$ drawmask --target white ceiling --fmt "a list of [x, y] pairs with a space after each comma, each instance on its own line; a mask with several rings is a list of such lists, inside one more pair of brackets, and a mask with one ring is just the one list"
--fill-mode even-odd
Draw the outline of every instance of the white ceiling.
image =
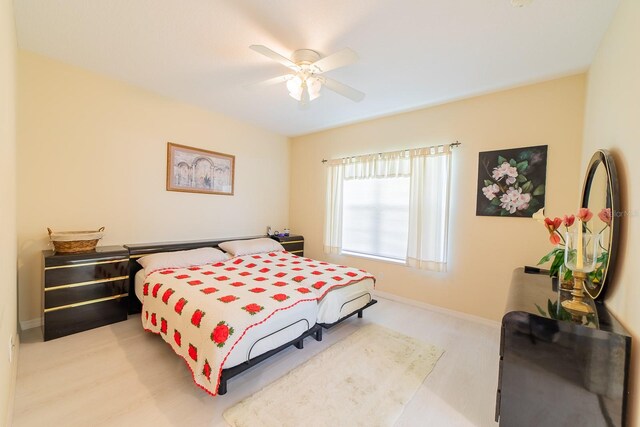
[[[527, 7], [515, 8], [506, 0], [135, 0], [14, 0], [19, 47], [104, 74], [185, 102], [201, 106], [286, 135], [298, 135], [485, 92], [583, 71], [588, 67], [618, 4], [618, 0], [535, 0]], [[368, 94], [362, 102], [356, 103], [327, 90], [305, 110], [300, 110], [283, 85], [248, 89], [243, 85], [282, 74], [287, 69], [248, 49], [250, 44], [263, 44], [286, 56], [298, 48], [314, 49], [324, 56], [348, 46], [356, 51], [361, 61], [347, 67], [328, 72], [329, 76]]]

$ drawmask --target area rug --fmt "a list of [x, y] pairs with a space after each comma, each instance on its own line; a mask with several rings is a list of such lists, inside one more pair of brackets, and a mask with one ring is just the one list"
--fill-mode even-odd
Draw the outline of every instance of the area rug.
[[223, 416], [232, 427], [275, 426], [392, 426], [434, 366], [444, 351], [436, 347], [394, 331], [375, 325], [368, 325], [328, 348], [303, 364], [251, 396], [226, 410]]

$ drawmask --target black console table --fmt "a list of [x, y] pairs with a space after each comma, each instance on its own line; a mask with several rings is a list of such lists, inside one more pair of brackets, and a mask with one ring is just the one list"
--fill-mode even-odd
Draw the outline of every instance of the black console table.
[[500, 364], [496, 406], [496, 420], [503, 426], [537, 426], [626, 426], [631, 336], [609, 312], [603, 303], [591, 302], [597, 314], [579, 321], [567, 320], [568, 313], [557, 310], [560, 300], [571, 297], [569, 293], [558, 292], [555, 284], [546, 274], [528, 274], [521, 268], [514, 271], [510, 288], [506, 312], [502, 320], [500, 351]]

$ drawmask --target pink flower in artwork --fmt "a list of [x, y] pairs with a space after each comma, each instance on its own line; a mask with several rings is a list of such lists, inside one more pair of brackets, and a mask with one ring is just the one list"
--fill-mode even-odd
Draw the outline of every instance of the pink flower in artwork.
[[508, 211], [512, 214], [519, 210], [524, 210], [528, 208], [531, 200], [531, 193], [522, 193], [522, 188], [509, 187], [505, 194], [500, 197], [500, 206], [504, 209]]
[[500, 191], [500, 187], [496, 184], [492, 184], [482, 188], [483, 193], [485, 197], [489, 200], [493, 200], [496, 196], [496, 194]]

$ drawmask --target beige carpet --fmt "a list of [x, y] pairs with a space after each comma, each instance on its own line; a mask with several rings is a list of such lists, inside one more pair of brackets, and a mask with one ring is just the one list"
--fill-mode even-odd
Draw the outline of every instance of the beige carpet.
[[406, 405], [435, 365], [443, 351], [433, 346], [389, 329], [374, 325], [368, 325], [341, 341], [335, 344], [258, 392], [225, 411], [223, 415], [226, 421], [233, 427], [276, 426], [390, 426], [398, 419]]

